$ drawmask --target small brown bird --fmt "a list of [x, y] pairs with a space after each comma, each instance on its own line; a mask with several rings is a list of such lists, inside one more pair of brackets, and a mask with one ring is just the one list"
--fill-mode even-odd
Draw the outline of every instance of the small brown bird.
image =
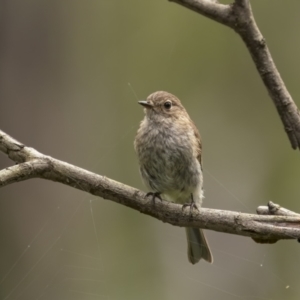
[[[202, 148], [200, 135], [195, 125], [190, 118], [187, 112], [177, 97], [167, 92], [159, 91], [148, 96], [147, 100], [137, 102], [144, 107], [145, 116], [140, 125], [134, 143], [135, 150], [138, 156], [140, 167], [140, 172], [144, 183], [154, 196], [173, 202], [185, 205], [189, 203], [197, 208], [201, 207], [203, 197], [203, 178], [201, 160]], [[201, 258], [212, 263], [213, 258], [205, 237], [203, 231], [196, 228], [186, 228], [187, 239], [188, 243], [188, 259], [193, 264], [197, 263]]]

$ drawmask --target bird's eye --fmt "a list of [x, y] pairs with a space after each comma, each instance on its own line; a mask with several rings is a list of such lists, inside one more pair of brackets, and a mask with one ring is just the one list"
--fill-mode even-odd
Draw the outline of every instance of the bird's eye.
[[170, 109], [172, 106], [172, 102], [168, 100], [168, 102], [167, 100], [164, 104], [164, 106], [166, 109]]

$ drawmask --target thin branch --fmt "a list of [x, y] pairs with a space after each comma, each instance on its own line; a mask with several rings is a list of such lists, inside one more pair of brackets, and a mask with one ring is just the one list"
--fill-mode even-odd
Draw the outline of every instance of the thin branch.
[[249, 0], [235, 0], [232, 4], [226, 5], [208, 0], [168, 0], [177, 3], [207, 17], [225, 25], [231, 28], [238, 33], [246, 45], [251, 56], [255, 64], [257, 70], [266, 87], [271, 98], [278, 112], [293, 149], [300, 148], [300, 115], [297, 107], [287, 89], [275, 65], [264, 38], [259, 30], [254, 18]]
[[211, 19], [226, 25], [230, 22], [231, 14], [231, 10], [229, 5], [224, 5], [213, 1], [205, 0], [201, 1], [193, 0], [169, 0], [170, 2], [174, 2], [205, 16]]
[[295, 239], [300, 238], [300, 216], [276, 216], [254, 215], [228, 211], [216, 210], [203, 208], [199, 211], [195, 210], [191, 213], [189, 209], [183, 210], [181, 205], [157, 200], [154, 206], [152, 200], [147, 198], [145, 193], [136, 189], [113, 180], [48, 156], [44, 155], [32, 148], [25, 146], [1, 131], [0, 132], [0, 151], [6, 154], [15, 162], [19, 164], [0, 171], [0, 187], [33, 178], [40, 178], [55, 181], [112, 201], [124, 205], [165, 222], [178, 226], [184, 226], [204, 228], [216, 231], [251, 237], [257, 240], [265, 242], [283, 239]]
[[257, 211], [257, 214], [262, 215], [273, 215], [290, 216], [300, 216], [300, 214], [298, 214], [294, 212], [284, 208], [279, 205], [274, 203], [271, 201], [269, 201], [268, 206], [259, 206], [256, 211]]

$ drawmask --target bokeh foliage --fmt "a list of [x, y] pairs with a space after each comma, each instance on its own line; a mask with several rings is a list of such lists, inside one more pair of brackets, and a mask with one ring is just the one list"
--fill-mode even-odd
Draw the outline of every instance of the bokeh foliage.
[[[299, 152], [292, 150], [273, 105], [242, 42], [233, 31], [184, 8], [164, 0], [141, 1], [135, 0], [122, 1], [114, 0], [83, 1], [75, 0], [1, 0], [0, 6], [0, 127], [10, 135], [44, 153], [136, 187], [143, 189], [133, 148], [133, 139], [143, 113], [136, 101], [157, 90], [166, 90], [175, 94], [181, 99], [202, 134], [204, 149], [205, 189], [206, 199], [204, 205], [208, 207], [254, 213], [257, 206], [272, 201], [299, 212], [300, 177]], [[0, 189], [0, 299], [225, 299], [299, 299], [300, 289], [298, 282], [299, 245], [293, 241], [283, 242], [273, 245], [257, 245], [249, 239], [211, 232], [208, 235], [216, 263], [210, 265], [203, 262], [192, 267], [187, 261], [184, 231], [115, 204], [51, 182], [32, 180]], [[252, 1], [255, 16], [281, 74], [295, 101], [299, 105], [299, 53], [300, 3], [296, 1], [266, 1]], [[4, 155], [0, 155], [1, 169], [12, 164]]]

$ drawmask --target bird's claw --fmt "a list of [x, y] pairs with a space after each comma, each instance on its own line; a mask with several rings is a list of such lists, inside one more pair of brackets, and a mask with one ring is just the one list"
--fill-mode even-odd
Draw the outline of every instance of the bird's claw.
[[162, 200], [162, 199], [160, 195], [162, 194], [158, 192], [149, 192], [145, 195], [147, 196], [145, 197], [152, 196], [152, 201], [154, 206], [155, 204], [155, 198], [158, 198], [161, 202]]
[[182, 209], [183, 211], [186, 207], [190, 207], [190, 214], [192, 214], [192, 210], [196, 208], [199, 212], [199, 209], [197, 205], [196, 204], [193, 199], [193, 195], [191, 195], [191, 201], [190, 203], [186, 203], [182, 205]]
[[198, 210], [199, 212], [199, 209], [197, 205], [193, 202], [189, 203], [186, 203], [182, 205], [182, 209], [183, 211], [186, 207], [190, 207], [190, 211], [192, 211], [194, 208]]

